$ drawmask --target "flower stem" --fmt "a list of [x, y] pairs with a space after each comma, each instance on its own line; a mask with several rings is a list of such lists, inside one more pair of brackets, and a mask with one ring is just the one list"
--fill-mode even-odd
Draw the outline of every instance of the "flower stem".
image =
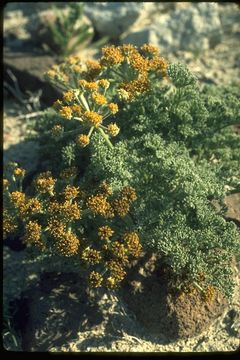
[[109, 139], [108, 135], [104, 132], [102, 128], [99, 127], [98, 130], [101, 134], [106, 142], [110, 148], [114, 148], [114, 147], [110, 140]]

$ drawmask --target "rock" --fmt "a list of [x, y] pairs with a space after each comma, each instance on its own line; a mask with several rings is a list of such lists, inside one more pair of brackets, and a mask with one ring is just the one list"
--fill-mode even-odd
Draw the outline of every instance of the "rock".
[[123, 38], [121, 42], [124, 43], [129, 44], [127, 43], [134, 44], [135, 46], [139, 46], [145, 43], [149, 43], [153, 45], [155, 45], [159, 47], [159, 38], [155, 27], [146, 27], [138, 31], [131, 33], [125, 37]]
[[87, 296], [86, 289], [86, 282], [75, 273], [46, 273], [42, 275], [38, 285], [27, 290], [21, 295], [20, 303], [16, 304], [15, 308], [18, 308], [14, 317], [15, 327], [19, 329], [21, 333], [23, 351], [47, 351], [54, 347], [59, 347], [65, 345], [76, 338], [79, 331], [88, 330], [98, 326], [103, 321], [103, 317], [96, 304], [90, 301]]
[[5, 80], [11, 84], [11, 80], [9, 80], [6, 70], [10, 69], [17, 78], [20, 88], [25, 91], [27, 90], [34, 91], [41, 89], [43, 90], [42, 97], [43, 102], [47, 105], [51, 105], [60, 95], [59, 91], [48, 83], [44, 78], [44, 72], [48, 71], [51, 66], [55, 63], [55, 59], [53, 57], [31, 52], [18, 52], [12, 51], [8, 49], [4, 49], [4, 76]]
[[86, 15], [91, 20], [94, 27], [101, 36], [108, 36], [111, 38], [117, 38], [131, 26], [135, 23], [135, 22], [144, 11], [148, 11], [148, 9], [152, 8], [152, 4], [143, 2], [135, 3], [117, 2], [113, 3], [105, 2], [92, 2], [90, 3], [85, 3], [84, 11]]
[[[169, 13], [161, 13], [160, 11], [156, 14], [152, 16], [151, 23], [147, 28], [139, 30], [134, 27], [129, 30], [121, 39], [121, 43], [132, 42], [135, 46], [135, 40], [137, 45], [144, 43], [147, 39], [149, 42], [151, 37], [155, 40], [154, 44], [157, 45], [166, 52], [179, 50], [196, 51], [200, 50], [202, 51], [215, 46], [220, 42], [222, 33], [221, 24], [218, 11], [218, 5], [214, 3], [199, 3], [182, 8], [177, 8], [176, 10]], [[142, 39], [140, 39], [140, 31], [142, 31]]]
[[124, 285], [122, 296], [128, 307], [135, 315], [138, 321], [143, 325], [147, 332], [159, 336], [163, 334], [171, 341], [188, 338], [198, 335], [209, 327], [216, 318], [220, 316], [227, 305], [227, 301], [222, 297], [220, 293], [216, 292], [213, 299], [209, 303], [202, 300], [197, 292], [192, 294], [179, 296], [171, 291], [170, 292], [168, 273], [165, 267], [159, 267], [159, 258], [153, 256], [149, 259], [143, 258], [140, 263], [135, 269], [133, 268], [128, 278]]
[[239, 227], [240, 225], [240, 193], [236, 193], [228, 196], [225, 198], [225, 204], [227, 205], [228, 209], [226, 215], [226, 216], [229, 220], [233, 220]]

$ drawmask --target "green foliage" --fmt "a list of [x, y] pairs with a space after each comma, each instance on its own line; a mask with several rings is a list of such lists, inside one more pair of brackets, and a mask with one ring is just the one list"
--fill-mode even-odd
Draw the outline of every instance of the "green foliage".
[[78, 25], [81, 20], [83, 13], [83, 4], [79, 3], [70, 3], [66, 6], [69, 8], [69, 12], [65, 14], [63, 11], [54, 6], [52, 8], [57, 15], [57, 21], [53, 24], [49, 22], [48, 25], [54, 44], [53, 52], [64, 57], [72, 54], [80, 44], [84, 43], [92, 34], [90, 31], [90, 26], [86, 24]]
[[[145, 252], [153, 251], [160, 255], [170, 272], [175, 287], [181, 288], [188, 284], [195, 284], [199, 288], [199, 274], [204, 274], [203, 290], [210, 286], [218, 288], [227, 296], [231, 295], [233, 288], [231, 265], [232, 257], [239, 255], [239, 234], [235, 224], [224, 219], [225, 207], [223, 201], [227, 194], [239, 191], [240, 166], [239, 135], [234, 130], [233, 126], [239, 123], [239, 86], [233, 84], [225, 87], [207, 86], [200, 89], [194, 76], [183, 64], [173, 64], [168, 66], [168, 77], [163, 83], [165, 63], [157, 58], [162, 67], [160, 76], [156, 78], [149, 76], [147, 85], [142, 81], [142, 77], [135, 78], [138, 67], [139, 53], [131, 60], [135, 67], [133, 72], [117, 47], [106, 50], [102, 60], [111, 74], [109, 79], [110, 88], [105, 100], [97, 108], [92, 98], [92, 89], [87, 93], [87, 85], [96, 86], [98, 80], [106, 77], [107, 71], [99, 65], [97, 74], [91, 81], [96, 80], [83, 86], [76, 97], [78, 105], [85, 106], [84, 112], [77, 117], [72, 116], [68, 113], [76, 104], [70, 101], [57, 113], [49, 113], [32, 126], [37, 133], [44, 156], [49, 160], [48, 168], [52, 170], [74, 165], [80, 169], [83, 175], [79, 184], [84, 188], [98, 184], [105, 180], [109, 182], [114, 192], [118, 193], [124, 187], [129, 186], [134, 188], [138, 196], [131, 217], [134, 231], [138, 231]], [[106, 125], [91, 123], [91, 140], [87, 148], [76, 146], [75, 137], [82, 122], [89, 131], [86, 114], [92, 112], [94, 116], [104, 114], [105, 108], [111, 101], [118, 102], [119, 112], [108, 114], [104, 119], [114, 114], [114, 119], [120, 127], [120, 134], [115, 138], [109, 139]], [[65, 129], [59, 137], [51, 137], [52, 126], [60, 124]], [[126, 86], [126, 78], [129, 71], [132, 76]], [[122, 76], [121, 69], [127, 69]], [[141, 59], [145, 65], [147, 59]], [[58, 115], [62, 112], [65, 117]]]

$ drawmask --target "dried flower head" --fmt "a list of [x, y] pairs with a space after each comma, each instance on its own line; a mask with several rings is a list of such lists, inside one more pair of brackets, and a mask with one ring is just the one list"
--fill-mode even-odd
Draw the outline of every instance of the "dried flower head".
[[78, 172], [76, 167], [72, 166], [73, 167], [69, 167], [61, 171], [60, 176], [62, 178], [67, 179], [72, 178], [77, 176], [77, 172]]
[[132, 202], [136, 200], [137, 198], [136, 192], [134, 188], [129, 186], [126, 186], [121, 190], [121, 194], [122, 196], [127, 198], [128, 200], [128, 201]]
[[56, 124], [56, 126], [55, 124], [51, 130], [52, 136], [57, 138], [61, 136], [63, 134], [64, 130], [63, 126], [59, 124]]

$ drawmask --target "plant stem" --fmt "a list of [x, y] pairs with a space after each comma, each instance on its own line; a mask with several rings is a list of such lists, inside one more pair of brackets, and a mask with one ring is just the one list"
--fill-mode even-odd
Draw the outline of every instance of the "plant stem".
[[204, 291], [202, 287], [194, 281], [193, 280], [193, 284], [197, 287], [195, 288], [199, 288], [197, 289], [200, 290], [202, 293]]
[[103, 131], [104, 130], [100, 128], [100, 127], [96, 129], [98, 129], [98, 130], [101, 134], [106, 142], [110, 148], [114, 148], [114, 147], [109, 139], [108, 135]]

